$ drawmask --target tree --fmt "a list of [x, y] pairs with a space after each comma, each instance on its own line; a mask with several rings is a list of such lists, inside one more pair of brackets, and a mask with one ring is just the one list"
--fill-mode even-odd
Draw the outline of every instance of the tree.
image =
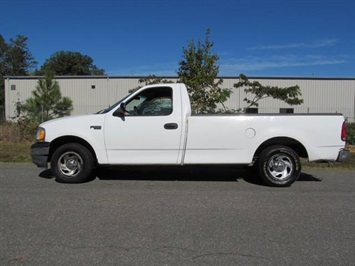
[[4, 114], [3, 109], [4, 109], [5, 97], [4, 91], [5, 91], [4, 85], [4, 81], [3, 77], [5, 76], [8, 71], [8, 64], [6, 58], [6, 54], [8, 47], [2, 35], [0, 33], [0, 122], [3, 118]]
[[8, 44], [5, 41], [2, 35], [0, 33], [0, 73], [2, 76], [9, 72], [9, 65], [7, 59]]
[[193, 113], [202, 113], [215, 112], [218, 103], [223, 104], [230, 96], [233, 90], [229, 89], [223, 89], [220, 87], [224, 81], [220, 78], [217, 78], [219, 71], [219, 66], [216, 64], [219, 59], [217, 54], [211, 51], [214, 43], [209, 40], [210, 30], [208, 29], [206, 33], [206, 37], [204, 43], [199, 40], [197, 44], [192, 40], [188, 43], [188, 47], [183, 49], [183, 60], [179, 62], [179, 68], [177, 72], [179, 79], [179, 81], [186, 84], [190, 97], [192, 109]]
[[250, 93], [254, 95], [253, 98], [249, 99], [248, 98], [242, 99], [249, 105], [243, 109], [244, 113], [246, 109], [253, 106], [258, 107], [259, 101], [266, 98], [271, 97], [275, 99], [281, 100], [290, 105], [299, 105], [303, 103], [303, 99], [298, 97], [301, 96], [301, 92], [299, 86], [297, 85], [289, 87], [282, 88], [275, 86], [264, 86], [257, 81], [252, 82], [248, 80], [247, 76], [241, 73], [239, 77], [240, 81], [233, 86], [238, 89], [243, 88], [248, 95]]
[[21, 106], [21, 110], [26, 112], [27, 115], [36, 121], [41, 122], [49, 120], [58, 117], [68, 116], [73, 109], [72, 100], [67, 97], [62, 97], [59, 85], [57, 81], [53, 80], [53, 73], [49, 72], [46, 72], [45, 77], [39, 80], [37, 85], [36, 90], [32, 91], [32, 97], [26, 100], [26, 102]]
[[95, 65], [93, 64], [93, 60], [90, 56], [86, 55], [82, 55], [82, 54], [78, 52], [64, 51], [60, 51], [55, 53], [48, 59], [45, 62], [41, 67], [37, 74], [42, 75], [47, 71], [51, 71], [55, 75], [104, 75], [105, 73], [104, 69], [100, 69]]
[[0, 119], [3, 115], [3, 109], [5, 104], [4, 93], [4, 83], [3, 76], [27, 76], [33, 71], [37, 64], [28, 48], [27, 43], [28, 38], [21, 35], [17, 35], [15, 39], [11, 38], [9, 43], [6, 42], [0, 33], [0, 112]]
[[174, 83], [173, 81], [165, 79], [164, 77], [160, 77], [155, 75], [147, 75], [149, 76], [145, 77], [139, 79], [139, 83], [145, 83], [145, 85], [149, 85], [163, 83]]
[[[145, 83], [143, 84], [147, 85], [166, 83], [174, 83], [173, 81], [165, 79], [164, 77], [160, 77], [153, 74], [152, 74], [145, 77], [139, 79], [139, 83]], [[139, 87], [134, 88], [128, 91], [131, 93], [136, 91], [141, 88], [143, 87], [141, 86], [137, 86]]]
[[29, 73], [33, 71], [37, 65], [37, 63], [29, 50], [27, 46], [27, 42], [28, 38], [21, 35], [16, 35], [16, 39], [10, 38], [10, 43], [8, 46], [7, 52], [5, 58], [7, 61], [8, 67], [8, 71], [7, 75], [13, 75], [11, 76], [17, 75], [24, 76], [29, 75]]

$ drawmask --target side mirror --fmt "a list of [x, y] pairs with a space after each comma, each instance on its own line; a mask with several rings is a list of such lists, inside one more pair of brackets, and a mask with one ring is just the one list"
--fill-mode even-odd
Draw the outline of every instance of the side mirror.
[[125, 116], [126, 108], [126, 106], [124, 102], [122, 102], [119, 107], [113, 114], [114, 116], [123, 117]]

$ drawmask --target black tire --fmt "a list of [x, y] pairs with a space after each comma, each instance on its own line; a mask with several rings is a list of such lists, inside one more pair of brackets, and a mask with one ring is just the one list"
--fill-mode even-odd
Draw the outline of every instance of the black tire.
[[61, 146], [56, 149], [53, 154], [51, 158], [51, 167], [52, 173], [55, 177], [57, 181], [65, 183], [79, 183], [83, 182], [87, 180], [91, 177], [93, 171], [94, 165], [94, 161], [92, 153], [84, 146], [80, 144], [74, 143], [69, 143]]
[[260, 155], [258, 160], [258, 164], [259, 174], [262, 179], [267, 185], [277, 187], [284, 187], [289, 186], [293, 183], [299, 178], [301, 171], [301, 166], [299, 157], [297, 153], [289, 147], [281, 145], [275, 145], [268, 147], [262, 151]]

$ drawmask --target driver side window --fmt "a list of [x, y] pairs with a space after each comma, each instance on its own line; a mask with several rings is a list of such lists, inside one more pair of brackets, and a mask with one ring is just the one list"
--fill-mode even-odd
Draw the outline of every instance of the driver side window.
[[126, 104], [126, 110], [127, 116], [164, 116], [172, 114], [172, 89], [169, 87], [157, 87], [153, 88], [147, 89], [141, 92], [128, 102]]

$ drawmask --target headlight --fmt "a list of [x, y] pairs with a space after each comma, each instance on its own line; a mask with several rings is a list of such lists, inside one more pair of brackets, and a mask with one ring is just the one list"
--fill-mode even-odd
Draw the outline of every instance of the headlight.
[[44, 141], [45, 139], [45, 129], [41, 127], [39, 127], [37, 131], [36, 138], [37, 141]]

